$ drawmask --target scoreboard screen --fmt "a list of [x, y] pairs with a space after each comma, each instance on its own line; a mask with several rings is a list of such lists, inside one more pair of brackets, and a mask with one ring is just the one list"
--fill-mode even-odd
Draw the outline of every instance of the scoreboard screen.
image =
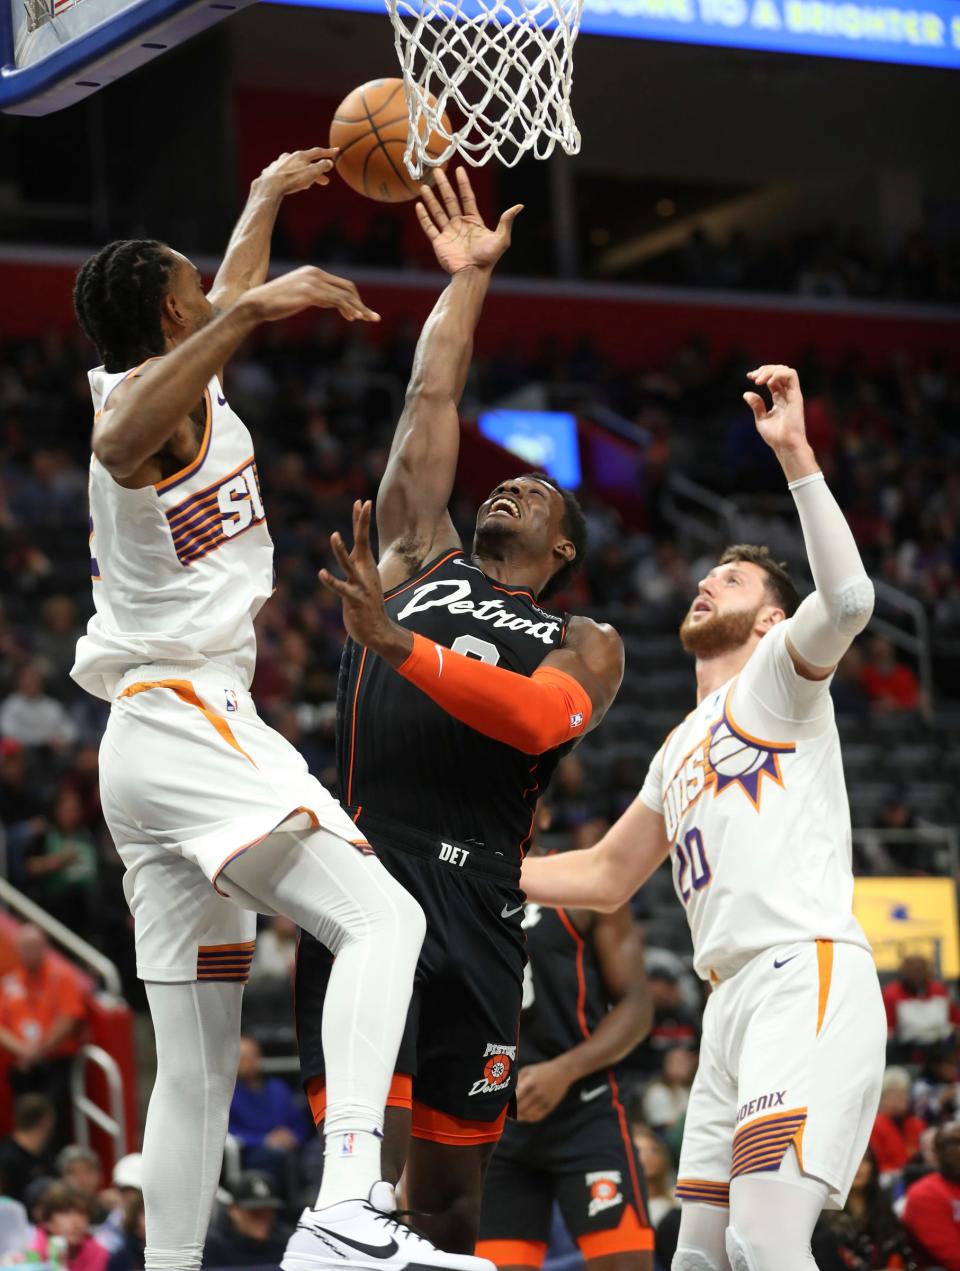
[[[960, 69], [960, 0], [928, 0], [867, 3], [842, 0], [584, 0], [581, 30], [588, 34], [723, 46], [779, 52]], [[383, 0], [270, 0], [274, 2], [384, 13]], [[459, 10], [470, 18], [483, 10], [478, 0], [461, 0]]]

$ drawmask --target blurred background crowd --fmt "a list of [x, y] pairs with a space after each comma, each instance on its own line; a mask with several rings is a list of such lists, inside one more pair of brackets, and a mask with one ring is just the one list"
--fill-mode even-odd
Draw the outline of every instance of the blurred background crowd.
[[[7, 878], [118, 964], [129, 1001], [142, 1005], [119, 866], [98, 808], [97, 749], [107, 707], [74, 688], [67, 673], [91, 603], [84, 522], [90, 412], [86, 375], [91, 351], [77, 339], [53, 335], [0, 349], [0, 830]], [[778, 517], [779, 476], [738, 398], [750, 351], [718, 361], [705, 338], [692, 336], [660, 365], [624, 370], [586, 339], [546, 345], [531, 359], [505, 345], [476, 362], [463, 416], [531, 391], [562, 405], [586, 382], [594, 411], [607, 410], [632, 427], [635, 505], [624, 513], [588, 485], [579, 492], [591, 527], [588, 561], [562, 605], [614, 618], [628, 640], [628, 672], [619, 704], [596, 735], [560, 765], [552, 797], [550, 833], [559, 844], [589, 845], [634, 796], [651, 753], [691, 697], [690, 669], [676, 642], [676, 628], [712, 555], [707, 543], [675, 534], [669, 506], [677, 472], [740, 504], [756, 534], [796, 557], [795, 530]], [[939, 697], [932, 702], [916, 663], [879, 634], [868, 634], [850, 651], [833, 690], [846, 745], [859, 872], [923, 876], [952, 867], [934, 832], [955, 823], [960, 709], [946, 694], [960, 649], [960, 441], [952, 423], [960, 401], [960, 378], [946, 355], [899, 359], [871, 372], [854, 357], [829, 366], [811, 349], [800, 365], [812, 442], [853, 526], [870, 571], [915, 598], [928, 621]], [[377, 490], [417, 332], [398, 322], [377, 342], [322, 316], [297, 333], [270, 329], [245, 349], [228, 373], [229, 400], [255, 432], [277, 563], [277, 592], [258, 622], [260, 652], [254, 692], [264, 716], [303, 751], [313, 771], [335, 786], [333, 697], [343, 633], [338, 608], [316, 582], [331, 529], [348, 525], [351, 501]], [[960, 1271], [960, 1229], [940, 1221], [960, 1185], [958, 1007], [926, 958], [909, 956], [887, 987], [891, 1060], [874, 1137], [847, 1208], [822, 1221], [816, 1252], [820, 1268], [943, 1268]], [[17, 1127], [0, 1148], [5, 1249], [65, 1239], [78, 1269], [142, 1267], [142, 1204], [137, 1158], [125, 1158], [105, 1180], [96, 1154], [70, 1144], [67, 1080], [83, 1026], [83, 1002], [54, 970], [43, 936], [29, 927], [20, 934], [18, 965], [0, 985], [0, 1046], [12, 1052]], [[293, 1067], [291, 980], [297, 933], [279, 919], [262, 929], [247, 999], [246, 1030], [224, 1183], [206, 1254], [209, 1266], [266, 1265], [276, 1258], [300, 1203], [315, 1185], [321, 1158]], [[703, 998], [687, 967], [688, 939], [666, 866], [633, 901], [647, 934], [654, 1031], [624, 1065], [624, 1081], [658, 1230], [660, 1266], [667, 1268], [677, 1220], [671, 1185], [696, 1058]], [[476, 503], [463, 490], [454, 517], [468, 542]], [[43, 1015], [38, 1044], [22, 1045], [19, 1021], [28, 1013]], [[915, 833], [904, 841], [884, 830], [932, 832], [928, 851]], [[577, 1260], [558, 1231], [553, 1256]]]

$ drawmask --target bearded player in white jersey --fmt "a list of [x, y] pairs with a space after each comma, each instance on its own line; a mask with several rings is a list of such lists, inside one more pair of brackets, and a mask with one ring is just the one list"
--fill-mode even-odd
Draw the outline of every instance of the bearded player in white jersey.
[[700, 1063], [688, 1106], [676, 1193], [684, 1205], [673, 1271], [813, 1271], [810, 1237], [822, 1207], [842, 1207], [873, 1125], [884, 1062], [885, 1025], [877, 975], [867, 939], [853, 915], [850, 820], [829, 683], [837, 664], [871, 616], [874, 594], [851, 533], [807, 442], [799, 377], [787, 366], [767, 365], [749, 375], [756, 390], [770, 390], [770, 409], [759, 391], [745, 393], [760, 434], [777, 455], [796, 503], [816, 590], [801, 602], [788, 576], [763, 547], [731, 547], [703, 580], [679, 633], [685, 648], [696, 657], [697, 707], [668, 737], [652, 762], [640, 796], [594, 849], [524, 862], [522, 884], [532, 902], [613, 910], [634, 893], [672, 852], [675, 887], [690, 923], [696, 972], [714, 986], [706, 1007]]
[[221, 1162], [238, 1058], [242, 992], [253, 954], [257, 912], [287, 915], [337, 954], [322, 1016], [327, 1068], [326, 1163], [316, 1209], [305, 1210], [282, 1263], [284, 1271], [375, 1265], [394, 1271], [410, 1266], [493, 1271], [485, 1260], [442, 1254], [395, 1219], [392, 1189], [379, 1179], [384, 1109], [424, 931], [422, 910], [381, 865], [341, 807], [308, 772], [302, 756], [259, 719], [249, 692], [257, 652], [253, 619], [273, 590], [273, 557], [250, 434], [226, 401], [222, 367], [255, 327], [315, 307], [336, 309], [348, 320], [377, 320], [351, 283], [307, 267], [266, 283], [271, 234], [282, 197], [326, 181], [335, 151], [315, 149], [281, 156], [255, 183], [208, 298], [195, 265], [163, 243], [142, 239], [111, 243], [83, 265], [74, 291], [77, 316], [105, 362], [89, 374], [96, 412], [90, 473], [91, 567], [96, 612], [79, 644], [73, 676], [86, 690], [112, 703], [99, 757], [103, 811], [126, 870], [124, 887], [134, 919], [138, 973], [145, 983], [157, 1041], [158, 1068], [143, 1141], [148, 1271], [194, 1271], [199, 1268]]

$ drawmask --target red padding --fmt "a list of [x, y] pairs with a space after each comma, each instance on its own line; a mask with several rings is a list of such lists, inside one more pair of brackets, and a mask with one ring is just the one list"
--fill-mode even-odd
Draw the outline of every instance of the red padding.
[[570, 674], [552, 667], [541, 667], [529, 677], [453, 652], [415, 633], [412, 653], [397, 671], [423, 691], [449, 714], [485, 735], [528, 754], [539, 755], [585, 733], [593, 711], [589, 694]]

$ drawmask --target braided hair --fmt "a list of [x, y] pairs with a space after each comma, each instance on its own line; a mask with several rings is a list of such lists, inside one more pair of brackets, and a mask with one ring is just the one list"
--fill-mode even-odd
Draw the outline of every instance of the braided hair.
[[74, 308], [81, 327], [96, 347], [107, 372], [127, 370], [152, 356], [164, 354], [165, 344], [161, 323], [162, 302], [167, 290], [173, 259], [168, 249], [155, 239], [115, 240], [87, 260], [78, 273], [74, 290]]

